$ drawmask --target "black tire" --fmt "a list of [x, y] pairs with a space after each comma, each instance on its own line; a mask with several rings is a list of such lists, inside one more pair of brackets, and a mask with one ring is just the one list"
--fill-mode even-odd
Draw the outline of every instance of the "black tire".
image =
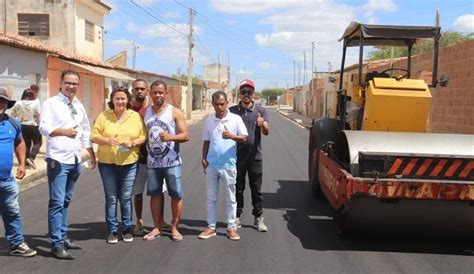
[[319, 150], [315, 139], [312, 138], [312, 134], [310, 134], [310, 146], [309, 150], [308, 169], [308, 177], [313, 197], [318, 198], [318, 199], [323, 197], [319, 180]]
[[336, 226], [336, 234], [341, 237], [344, 237], [349, 235], [347, 223], [347, 213], [343, 212], [343, 210], [341, 209], [337, 210], [339, 211], [334, 212], [334, 216], [333, 219]]

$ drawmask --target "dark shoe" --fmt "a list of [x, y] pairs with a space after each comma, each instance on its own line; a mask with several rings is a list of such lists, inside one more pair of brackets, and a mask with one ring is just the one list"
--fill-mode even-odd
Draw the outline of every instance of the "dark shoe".
[[106, 241], [108, 242], [106, 243], [113, 244], [117, 244], [118, 242], [117, 233], [115, 232], [110, 232], [108, 236]]
[[10, 255], [14, 256], [27, 257], [31, 257], [36, 255], [37, 253], [37, 251], [28, 247], [27, 243], [24, 242], [19, 245], [11, 249], [10, 254]]
[[124, 234], [122, 236], [123, 241], [128, 243], [133, 241], [133, 237], [132, 233], [131, 233], [127, 231], [128, 232], [124, 232]]
[[71, 249], [78, 250], [83, 248], [79, 245], [77, 243], [75, 240], [68, 238], [67, 237], [64, 241], [64, 247], [67, 249]]
[[61, 260], [72, 260], [75, 258], [69, 253], [68, 253], [64, 246], [58, 246], [51, 249], [51, 253], [53, 256], [54, 257]]
[[27, 157], [26, 162], [32, 169], [36, 169], [36, 164], [35, 166], [34, 160], [30, 159], [32, 158], [28, 158]]

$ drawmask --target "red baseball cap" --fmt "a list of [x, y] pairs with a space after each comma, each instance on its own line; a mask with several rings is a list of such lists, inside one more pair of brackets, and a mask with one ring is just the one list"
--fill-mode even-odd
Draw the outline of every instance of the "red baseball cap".
[[242, 81], [239, 84], [239, 91], [242, 87], [247, 86], [251, 87], [254, 91], [255, 89], [255, 85], [253, 81], [248, 79], [246, 79]]

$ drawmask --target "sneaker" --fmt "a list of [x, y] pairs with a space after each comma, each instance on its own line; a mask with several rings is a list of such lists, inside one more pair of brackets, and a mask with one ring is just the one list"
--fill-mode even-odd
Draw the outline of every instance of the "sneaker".
[[254, 224], [259, 232], [266, 232], [268, 231], [268, 227], [264, 224], [264, 218], [260, 216], [260, 217], [255, 218], [254, 223]]
[[236, 241], [240, 240], [240, 236], [238, 235], [237, 230], [236, 228], [229, 228], [231, 229], [227, 229], [227, 234], [228, 238], [234, 241]]
[[27, 158], [26, 161], [26, 162], [32, 169], [36, 169], [36, 166], [34, 162], [31, 158]]
[[236, 223], [237, 228], [241, 228], [241, 221], [240, 217], [237, 217], [236, 220], [235, 225]]
[[14, 256], [29, 257], [35, 256], [37, 253], [37, 251], [33, 249], [29, 248], [28, 244], [24, 242], [19, 245], [15, 247], [10, 251], [10, 255]]
[[217, 235], [216, 231], [214, 230], [216, 229], [212, 229], [208, 227], [202, 231], [199, 235], [198, 238], [201, 239], [208, 239]]
[[123, 241], [126, 242], [132, 242], [133, 240], [133, 235], [129, 232], [125, 232], [122, 236]]
[[116, 232], [113, 232], [109, 233], [109, 234], [107, 238], [107, 243], [111, 244], [115, 244], [118, 243], [117, 233]]

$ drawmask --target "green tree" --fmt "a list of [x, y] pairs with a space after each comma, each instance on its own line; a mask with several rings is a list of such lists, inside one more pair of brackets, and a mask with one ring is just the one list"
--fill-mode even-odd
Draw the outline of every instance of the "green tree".
[[[440, 41], [440, 48], [446, 47], [451, 45], [460, 43], [474, 38], [473, 33], [467, 34], [463, 34], [459, 32], [453, 31], [446, 31], [442, 33]], [[373, 51], [369, 52], [368, 59], [371, 61], [391, 58], [392, 54], [392, 47], [386, 46], [376, 46]], [[432, 40], [422, 40], [413, 46], [412, 55], [420, 54], [426, 52], [433, 50], [434, 44]], [[404, 57], [408, 56], [408, 51], [406, 47], [393, 47], [393, 58]]]
[[269, 88], [267, 89], [263, 89], [261, 92], [261, 96], [265, 98], [269, 98], [271, 100], [276, 100], [278, 96], [282, 95], [285, 91], [285, 89], [281, 88]]
[[[179, 79], [183, 81], [187, 81], [188, 79], [187, 75], [185, 74], [172, 74], [171, 77], [177, 79]], [[192, 82], [193, 84], [197, 84], [199, 85], [202, 81], [199, 79], [202, 78], [198, 75], [192, 77]]]

